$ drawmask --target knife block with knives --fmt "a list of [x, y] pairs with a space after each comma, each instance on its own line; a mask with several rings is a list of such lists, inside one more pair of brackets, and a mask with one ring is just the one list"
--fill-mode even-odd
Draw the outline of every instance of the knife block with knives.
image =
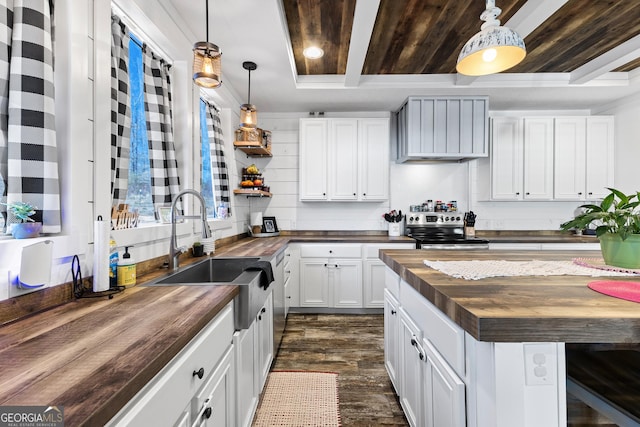
[[464, 214], [464, 232], [465, 238], [475, 238], [475, 228], [476, 216], [473, 211], [469, 211]]

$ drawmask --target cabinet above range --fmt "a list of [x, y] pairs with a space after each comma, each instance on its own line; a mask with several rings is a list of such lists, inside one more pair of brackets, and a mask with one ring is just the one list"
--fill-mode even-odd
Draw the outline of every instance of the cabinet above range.
[[484, 157], [488, 156], [488, 97], [484, 96], [466, 97], [423, 97], [413, 96], [408, 99], [396, 114], [397, 162], [401, 163], [414, 160], [443, 160], [451, 161]]

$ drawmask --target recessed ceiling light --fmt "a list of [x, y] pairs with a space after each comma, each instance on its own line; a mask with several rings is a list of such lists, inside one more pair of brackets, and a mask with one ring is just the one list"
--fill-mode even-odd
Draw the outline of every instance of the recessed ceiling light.
[[306, 58], [311, 59], [317, 59], [323, 56], [324, 55], [324, 51], [320, 48], [316, 46], [310, 46], [312, 47], [308, 47], [303, 50], [303, 54]]

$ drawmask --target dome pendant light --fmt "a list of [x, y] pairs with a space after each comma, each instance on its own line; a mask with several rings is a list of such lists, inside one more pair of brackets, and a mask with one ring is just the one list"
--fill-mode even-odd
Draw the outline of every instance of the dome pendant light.
[[484, 22], [481, 27], [481, 31], [474, 35], [463, 47], [458, 58], [456, 69], [461, 74], [472, 76], [479, 76], [502, 72], [520, 63], [526, 55], [526, 48], [523, 40], [515, 31], [500, 25], [500, 21], [496, 18], [501, 14], [501, 9], [495, 6], [495, 0], [486, 0], [486, 10], [479, 16]]
[[240, 108], [240, 127], [245, 130], [249, 130], [257, 128], [257, 110], [255, 106], [250, 103], [250, 92], [251, 82], [250, 78], [251, 72], [257, 69], [257, 65], [253, 62], [249, 61], [245, 61], [242, 65], [245, 70], [248, 70], [249, 74], [248, 83], [248, 101], [246, 104], [242, 104]]
[[194, 58], [193, 61], [193, 80], [196, 85], [207, 88], [218, 88], [221, 84], [221, 53], [218, 46], [209, 42], [209, 13], [208, 0], [205, 0], [206, 10], [206, 41], [202, 42], [195, 42], [193, 49]]

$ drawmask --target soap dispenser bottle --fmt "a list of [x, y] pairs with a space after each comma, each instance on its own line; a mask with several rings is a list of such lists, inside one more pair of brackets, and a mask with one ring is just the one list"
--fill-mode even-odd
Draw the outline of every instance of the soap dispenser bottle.
[[128, 251], [130, 246], [125, 246], [125, 251], [121, 259], [118, 264], [117, 271], [117, 280], [118, 286], [123, 286], [127, 287], [132, 286], [136, 284], [136, 265], [133, 259]]

